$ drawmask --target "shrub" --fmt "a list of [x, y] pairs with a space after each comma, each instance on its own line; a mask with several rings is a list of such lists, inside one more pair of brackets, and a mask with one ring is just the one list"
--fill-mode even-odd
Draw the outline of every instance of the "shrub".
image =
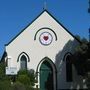
[[26, 90], [24, 85], [23, 84], [19, 82], [15, 82], [12, 86], [11, 90]]
[[10, 83], [10, 81], [4, 81], [0, 82], [0, 90], [11, 90]]
[[[34, 72], [31, 72], [27, 70], [20, 70], [18, 73], [18, 75], [16, 79], [16, 81], [20, 82], [21, 83], [26, 86], [27, 90], [33, 90], [33, 87], [35, 84], [34, 85], [35, 81], [35, 77]], [[27, 87], [28, 87], [28, 88], [27, 89]], [[29, 88], [31, 89], [28, 89]]]
[[20, 75], [17, 77], [17, 81], [18, 81], [23, 84], [26, 85], [30, 85], [30, 80], [28, 76], [26, 75]]

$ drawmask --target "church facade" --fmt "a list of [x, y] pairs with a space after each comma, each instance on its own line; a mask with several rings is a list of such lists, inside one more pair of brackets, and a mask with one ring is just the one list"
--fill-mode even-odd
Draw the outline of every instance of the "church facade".
[[46, 10], [44, 10], [39, 16], [24, 29], [13, 39], [7, 44], [5, 46], [5, 51], [7, 54], [5, 58], [5, 62], [7, 62], [7, 69], [14, 68], [16, 68], [16, 72], [18, 75], [18, 71], [23, 69], [32, 70], [32, 69], [35, 71], [36, 75], [37, 82], [35, 88], [37, 85], [40, 89], [41, 90], [53, 90], [68, 89], [72, 89], [81, 88], [82, 84], [81, 79], [83, 79], [79, 76], [78, 76], [76, 71], [74, 67], [70, 62], [70, 57], [74, 52], [75, 48], [79, 43], [80, 45], [80, 41], [76, 38], [57, 20]]

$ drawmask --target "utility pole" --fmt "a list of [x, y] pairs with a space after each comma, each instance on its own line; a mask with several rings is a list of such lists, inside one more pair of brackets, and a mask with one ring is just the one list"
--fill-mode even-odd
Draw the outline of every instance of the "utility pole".
[[90, 42], [90, 27], [89, 29], [89, 44]]
[[89, 4], [88, 13], [90, 13], [90, 0], [89, 0]]
[[[87, 66], [88, 70], [87, 77], [87, 84], [88, 90], [90, 90], [90, 27], [89, 29], [89, 37], [88, 50], [88, 54], [87, 52], [88, 56], [88, 59], [87, 64], [88, 62]], [[90, 13], [90, 0], [89, 0], [89, 4], [88, 13]]]
[[[88, 13], [90, 13], [90, 0], [89, 1]], [[90, 27], [89, 29], [89, 44], [90, 42]]]

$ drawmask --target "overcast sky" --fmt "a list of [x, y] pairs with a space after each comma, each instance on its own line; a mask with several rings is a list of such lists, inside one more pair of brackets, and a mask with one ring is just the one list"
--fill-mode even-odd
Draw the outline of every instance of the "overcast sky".
[[77, 34], [81, 36], [82, 37], [88, 38], [88, 30], [90, 26], [90, 13], [89, 15], [87, 11], [88, 9], [88, 1], [90, 0], [4, 0], [0, 0], [0, 55], [1, 57], [5, 49], [4, 44], [6, 44], [14, 37], [25, 27], [43, 11], [44, 3], [46, 1], [47, 3], [47, 10], [60, 22], [73, 34], [75, 35]]

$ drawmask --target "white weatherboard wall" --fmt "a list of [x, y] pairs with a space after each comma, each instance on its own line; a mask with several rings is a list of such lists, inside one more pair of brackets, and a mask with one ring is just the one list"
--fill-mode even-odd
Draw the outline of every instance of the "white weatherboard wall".
[[[30, 60], [31, 61], [27, 63], [28, 70], [33, 69], [36, 71], [38, 65], [41, 60], [45, 57], [47, 57], [51, 59], [56, 66], [57, 70], [57, 79], [58, 77], [57, 85], [58, 85], [57, 89], [70, 88], [71, 83], [72, 85], [71, 89], [72, 87], [73, 89], [73, 82], [69, 83], [65, 81], [66, 79], [65, 72], [66, 74], [65, 69], [65, 62], [63, 60], [64, 56], [67, 52], [71, 52], [71, 54], [73, 50], [77, 43], [78, 43], [77, 40], [73, 39], [75, 38], [70, 35], [72, 34], [70, 34], [59, 24], [46, 12], [48, 11], [44, 11], [33, 23], [29, 26], [17, 37], [9, 44], [6, 47], [6, 49], [7, 55], [11, 57], [10, 65], [7, 67], [12, 67], [13, 64], [13, 67], [17, 67], [17, 72], [20, 68], [20, 60], [18, 63], [17, 60], [18, 58], [21, 53], [24, 52], [29, 56]], [[53, 38], [53, 40], [51, 44], [47, 46], [41, 44], [39, 40], [39, 37], [41, 33], [46, 32], [46, 31], [52, 34]], [[45, 28], [46, 27], [51, 29], [56, 33], [57, 37], [57, 42], [55, 39], [55, 34], [51, 31], [47, 29], [40, 30], [37, 34], [36, 36], [36, 40], [34, 40], [35, 35], [38, 30], [42, 28]], [[39, 85], [39, 82], [38, 83]]]

